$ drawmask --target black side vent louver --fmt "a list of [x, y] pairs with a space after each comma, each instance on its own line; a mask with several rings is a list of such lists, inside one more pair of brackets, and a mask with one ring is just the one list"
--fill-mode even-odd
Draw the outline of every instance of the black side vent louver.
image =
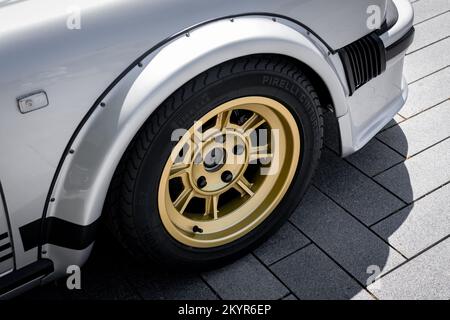
[[359, 88], [372, 79], [384, 72], [386, 68], [386, 51], [383, 43], [376, 33], [373, 33], [361, 39], [346, 46], [338, 51], [343, 63], [351, 95]]

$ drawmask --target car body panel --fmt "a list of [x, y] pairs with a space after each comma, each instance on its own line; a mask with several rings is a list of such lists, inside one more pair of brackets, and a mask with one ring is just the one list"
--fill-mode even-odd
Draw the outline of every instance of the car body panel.
[[[405, 52], [406, 48], [387, 61], [385, 72], [362, 87], [347, 99], [348, 107], [348, 113], [343, 116], [338, 116], [338, 120], [341, 137], [341, 153], [344, 157], [352, 154], [356, 152], [366, 145], [381, 129], [386, 126], [406, 102], [408, 94], [408, 86], [403, 75], [403, 71]], [[413, 7], [408, 0], [392, 0], [398, 12], [398, 18], [395, 24], [380, 36], [380, 38], [386, 48], [393, 46], [409, 33], [413, 27], [414, 15]]]
[[366, 145], [376, 134], [388, 124], [405, 103], [408, 95], [408, 87], [403, 75], [403, 57], [397, 60], [395, 64], [390, 64], [385, 72], [365, 85], [355, 92], [352, 96], [348, 98], [348, 104], [349, 112], [338, 119], [341, 136], [341, 153], [343, 157], [348, 156], [356, 152]]
[[414, 13], [412, 5], [407, 1], [403, 1], [393, 0], [396, 9], [400, 14], [397, 15], [397, 20], [395, 24], [384, 33], [380, 37], [386, 47], [390, 46], [401, 39], [410, 29], [413, 24], [414, 20]]
[[[87, 0], [29, 0], [9, 2], [0, 5], [0, 77], [1, 91], [0, 144], [3, 154], [0, 160], [0, 173], [10, 213], [15, 217], [11, 220], [13, 237], [20, 239], [19, 228], [41, 217], [48, 191], [54, 177], [57, 168], [69, 140], [87, 113], [98, 98], [130, 64], [146, 52], [172, 35], [207, 21], [230, 15], [264, 12], [289, 16], [307, 25], [330, 46], [337, 48], [369, 32], [365, 26], [367, 4], [359, 0], [346, 0], [342, 2], [320, 0], [273, 1], [269, 0], [247, 1], [227, 1], [213, 0], [191, 1], [178, 0], [162, 1], [132, 0], [100, 0], [95, 2]], [[50, 103], [48, 107], [26, 114], [18, 112], [16, 98], [38, 90], [46, 90]], [[25, 251], [19, 239], [16, 243], [17, 267], [22, 267], [36, 259], [38, 252], [33, 249]], [[71, 11], [80, 13], [80, 30], [67, 29], [67, 22], [71, 15]], [[376, 0], [377, 4], [384, 10], [384, 0]], [[329, 29], [328, 25], [332, 20], [337, 27]], [[326, 25], [317, 21], [327, 21]]]
[[[376, 4], [382, 13], [386, 7], [386, 0], [318, 0], [274, 1], [270, 0], [234, 1], [208, 0], [187, 1], [183, 0], [150, 1], [146, 0], [27, 0], [0, 4], [0, 145], [2, 152], [0, 159], [0, 175], [8, 208], [14, 245], [16, 269], [20, 269], [40, 258], [49, 258], [55, 263], [55, 272], [45, 282], [63, 274], [66, 266], [72, 264], [82, 265], [88, 257], [93, 245], [78, 250], [51, 244], [26, 249], [22, 241], [23, 227], [47, 218], [57, 218], [77, 226], [90, 226], [98, 220], [112, 175], [124, 151], [137, 131], [154, 110], [175, 90], [200, 73], [215, 65], [233, 58], [258, 53], [270, 53], [286, 55], [310, 66], [326, 83], [340, 127], [342, 152], [345, 156], [358, 150], [384, 126], [404, 103], [408, 91], [402, 76], [404, 51], [388, 63], [386, 72], [350, 95], [341, 61], [336, 50], [370, 33], [367, 24], [368, 6]], [[387, 47], [405, 35], [412, 24], [412, 10], [408, 0], [393, 0], [400, 9], [399, 22], [380, 36]], [[25, 114], [19, 113], [16, 98], [40, 90], [46, 91], [50, 103], [48, 107]], [[69, 30], [66, 25], [69, 16], [81, 11], [81, 30]]]

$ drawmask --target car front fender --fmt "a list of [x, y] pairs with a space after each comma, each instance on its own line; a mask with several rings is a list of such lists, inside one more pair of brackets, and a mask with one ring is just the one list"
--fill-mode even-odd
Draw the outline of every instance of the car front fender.
[[[300, 26], [286, 20], [259, 16], [251, 16], [216, 21], [177, 35], [152, 52], [141, 61], [137, 62], [129, 71], [93, 109], [68, 147], [49, 196], [46, 219], [58, 219], [77, 226], [89, 226], [95, 223], [100, 217], [111, 180], [123, 154], [138, 131], [150, 116], [170, 95], [184, 84], [202, 72], [231, 59], [254, 54], [274, 54], [292, 57], [313, 69], [326, 85], [332, 98], [337, 118], [347, 113], [346, 95], [348, 91], [341, 63], [337, 56], [328, 51], [327, 47], [311, 33]], [[43, 257], [52, 258], [52, 253], [65, 257], [70, 256], [61, 254], [59, 249], [52, 249], [53, 245], [45, 244]], [[86, 249], [77, 247], [81, 256], [86, 256], [86, 252], [90, 247], [86, 242]], [[71, 252], [74, 261], [84, 260], [79, 258]]]

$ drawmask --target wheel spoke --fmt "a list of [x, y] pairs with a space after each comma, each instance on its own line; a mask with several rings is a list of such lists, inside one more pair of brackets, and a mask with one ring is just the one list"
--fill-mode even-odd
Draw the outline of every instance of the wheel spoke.
[[265, 119], [264, 119], [257, 114], [255, 113], [241, 126], [244, 132], [246, 132], [250, 133], [257, 129], [259, 127], [266, 122]]
[[240, 192], [242, 197], [246, 195], [249, 195], [250, 197], [254, 196], [255, 193], [251, 189], [253, 185], [244, 177], [241, 177], [237, 182], [235, 186], [235, 189], [239, 192]]
[[193, 150], [200, 148], [201, 148], [202, 142], [203, 142], [202, 137], [203, 139], [203, 133], [198, 131], [199, 130], [194, 130], [191, 136], [191, 141], [190, 141], [192, 145], [191, 148]]
[[178, 197], [173, 204], [174, 204], [174, 207], [183, 215], [189, 203], [192, 199], [194, 195], [194, 191], [193, 190], [189, 188], [185, 188], [181, 194]]
[[254, 147], [251, 148], [250, 155], [250, 161], [251, 163], [256, 161], [258, 160], [267, 159], [265, 160], [270, 160], [273, 158], [273, 154], [271, 153], [269, 153], [269, 146], [267, 143], [266, 145]]
[[177, 163], [172, 166], [170, 172], [169, 180], [188, 174], [190, 166], [191, 165], [186, 163], [180, 162], [182, 163]]
[[220, 131], [222, 131], [227, 128], [230, 123], [230, 122], [232, 111], [228, 110], [223, 112], [222, 112], [217, 115], [217, 118], [215, 127]]
[[206, 206], [205, 215], [211, 215], [215, 218], [213, 219], [216, 220], [218, 219], [218, 196], [211, 196], [206, 199]]

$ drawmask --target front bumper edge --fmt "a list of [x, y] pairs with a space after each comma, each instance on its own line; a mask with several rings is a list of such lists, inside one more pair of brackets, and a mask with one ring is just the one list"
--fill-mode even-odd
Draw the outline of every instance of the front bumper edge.
[[396, 42], [386, 48], [386, 60], [390, 60], [407, 50], [407, 49], [413, 42], [415, 33], [415, 29], [413, 26], [405, 35]]

